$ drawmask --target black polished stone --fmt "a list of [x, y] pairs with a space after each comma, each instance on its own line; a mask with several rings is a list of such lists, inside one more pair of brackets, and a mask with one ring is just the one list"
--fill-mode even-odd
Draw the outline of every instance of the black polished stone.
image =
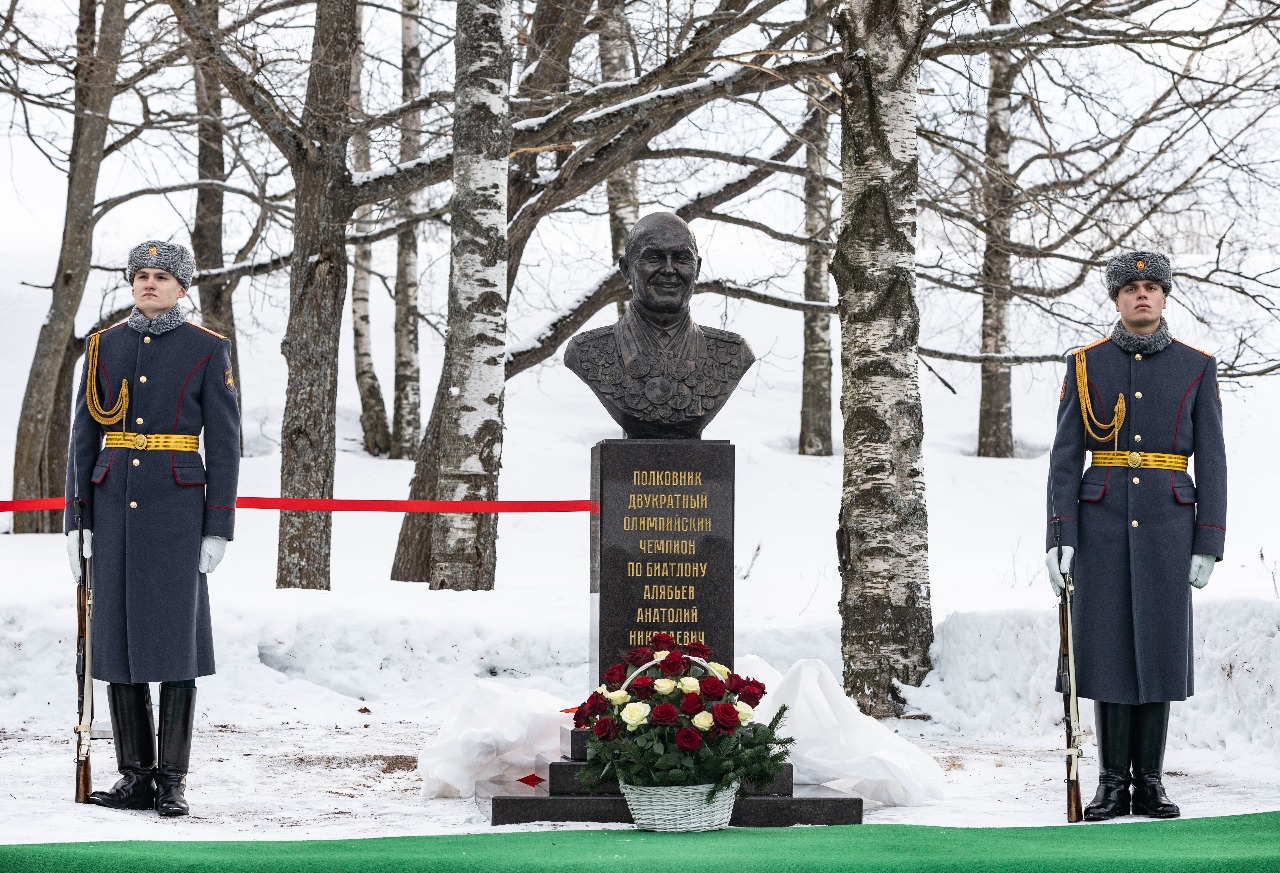
[[562, 725], [560, 729], [560, 747], [562, 756], [569, 760], [576, 761], [587, 761], [588, 740], [591, 734], [590, 730], [583, 728], [573, 728], [567, 725]]
[[603, 440], [592, 449], [592, 497], [601, 508], [591, 521], [591, 678], [598, 685], [605, 670], [633, 648], [647, 645], [650, 635], [662, 631], [671, 633], [679, 644], [699, 641], [713, 648], [715, 660], [732, 667], [734, 638], [734, 447], [726, 441], [641, 440]]
[[[477, 783], [476, 801], [483, 805], [491, 804], [491, 823], [495, 825], [574, 821], [613, 823], [633, 823], [622, 795], [575, 795], [553, 796], [542, 786], [531, 788], [520, 783], [489, 783]], [[796, 787], [794, 796], [750, 796], [737, 798], [730, 825], [742, 827], [784, 827], [796, 825], [846, 825], [862, 823], [863, 801], [859, 798], [821, 786], [804, 786]]]
[[[586, 766], [585, 762], [565, 760], [550, 760], [540, 755], [535, 759], [534, 774], [544, 781], [541, 786], [554, 796], [571, 795], [602, 795], [619, 793], [617, 782], [611, 779], [600, 783], [593, 789], [587, 787], [577, 780], [577, 775]], [[747, 785], [747, 793], [754, 795], [790, 795], [793, 790], [793, 767], [788, 762], [773, 782], [763, 787]]]

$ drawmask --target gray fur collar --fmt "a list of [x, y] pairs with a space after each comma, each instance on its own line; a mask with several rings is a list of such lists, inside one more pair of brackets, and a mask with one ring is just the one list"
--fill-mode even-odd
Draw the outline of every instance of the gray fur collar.
[[135, 306], [130, 314], [128, 321], [130, 327], [139, 333], [162, 334], [176, 328], [186, 321], [186, 315], [180, 305], [176, 306], [153, 319], [149, 319]]
[[1169, 331], [1166, 320], [1162, 317], [1159, 327], [1153, 333], [1146, 335], [1140, 335], [1134, 334], [1125, 329], [1121, 321], [1117, 321], [1110, 338], [1124, 351], [1130, 353], [1153, 354], [1163, 350], [1174, 341]]

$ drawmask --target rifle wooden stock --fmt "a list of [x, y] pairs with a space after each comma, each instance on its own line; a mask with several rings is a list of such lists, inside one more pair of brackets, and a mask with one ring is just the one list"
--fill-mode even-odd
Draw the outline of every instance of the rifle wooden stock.
[[1066, 583], [1059, 604], [1059, 629], [1060, 633], [1059, 666], [1060, 683], [1063, 696], [1066, 745], [1067, 820], [1070, 824], [1083, 820], [1079, 775], [1079, 761], [1081, 753], [1079, 742], [1079, 715], [1075, 684], [1074, 654], [1070, 607], [1070, 602], [1073, 585], [1072, 578], [1068, 574], [1065, 578]]
[[[81, 532], [80, 539], [79, 560], [81, 571], [80, 581], [77, 587], [77, 644], [76, 667], [77, 693], [77, 723], [74, 729], [76, 746], [76, 782], [74, 799], [76, 803], [87, 803], [92, 787], [90, 756], [93, 713], [93, 700], [91, 668], [92, 622], [92, 589], [89, 563], [83, 556], [83, 536]], [[77, 529], [83, 531], [77, 504]]]

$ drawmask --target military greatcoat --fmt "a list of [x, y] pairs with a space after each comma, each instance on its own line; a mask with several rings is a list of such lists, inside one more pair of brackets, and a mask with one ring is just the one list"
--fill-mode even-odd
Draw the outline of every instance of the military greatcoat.
[[[186, 680], [215, 672], [208, 589], [198, 564], [203, 535], [232, 539], [239, 463], [239, 417], [228, 340], [203, 328], [185, 323], [160, 334], [142, 333], [123, 322], [100, 332], [96, 373], [83, 372], [74, 417], [66, 489], [69, 504], [64, 527], [68, 532], [76, 528], [72, 500], [79, 495], [84, 525], [93, 531], [91, 567], [94, 596], [92, 670], [95, 679], [118, 683]], [[104, 447], [104, 435], [109, 429], [134, 433], [202, 435], [204, 453]], [[104, 427], [89, 412], [85, 392], [87, 378], [95, 378], [102, 407], [109, 410], [116, 402], [124, 379], [128, 382], [128, 405], [122, 422]]]
[[[1214, 358], [1176, 340], [1158, 353], [1127, 353], [1109, 338], [1085, 349], [1087, 383], [1093, 409], [1103, 423], [1111, 421], [1118, 394], [1124, 394], [1127, 409], [1117, 444], [1098, 441], [1085, 433], [1077, 387], [1075, 358], [1069, 358], [1058, 412], [1057, 431], [1049, 463], [1047, 548], [1055, 547], [1055, 522], [1060, 524], [1062, 545], [1075, 547], [1073, 616], [1078, 692], [1084, 698], [1126, 704], [1184, 700], [1194, 692], [1191, 588], [1188, 581], [1191, 555], [1204, 553], [1222, 559], [1226, 525], [1227, 481], [1222, 415]], [[1118, 450], [1125, 452], [1152, 452], [1190, 456], [1194, 476], [1177, 470], [1086, 465], [1086, 451]]]

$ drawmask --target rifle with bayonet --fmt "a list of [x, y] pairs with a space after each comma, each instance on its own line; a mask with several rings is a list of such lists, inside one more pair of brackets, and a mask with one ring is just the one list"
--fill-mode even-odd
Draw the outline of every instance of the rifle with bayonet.
[[77, 496], [74, 500], [78, 547], [77, 553], [81, 571], [77, 591], [77, 644], [76, 657], [77, 701], [77, 724], [74, 729], [76, 746], [76, 786], [74, 799], [76, 803], [87, 803], [92, 787], [90, 757], [93, 714], [93, 695], [91, 667], [93, 595], [89, 561], [84, 556], [84, 529], [81, 511], [81, 503]]
[[[1073, 575], [1069, 572], [1063, 571], [1064, 583], [1058, 609], [1060, 638], [1058, 671], [1063, 696], [1066, 745], [1067, 821], [1073, 824], [1082, 820], [1081, 796], [1079, 780], [1079, 763], [1081, 755], [1079, 711], [1075, 677], [1075, 666], [1071, 603], [1074, 590]], [[1061, 522], [1054, 519], [1054, 533], [1060, 568], [1062, 556], [1061, 533]]]

